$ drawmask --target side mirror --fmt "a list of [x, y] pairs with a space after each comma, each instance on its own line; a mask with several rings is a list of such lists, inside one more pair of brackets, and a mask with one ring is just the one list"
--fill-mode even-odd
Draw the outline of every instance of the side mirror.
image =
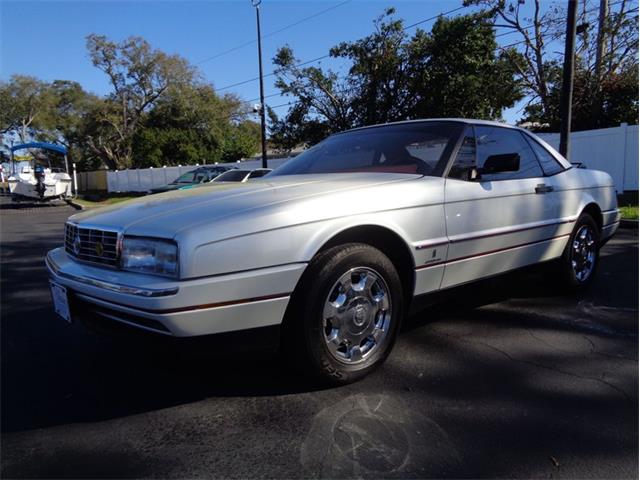
[[486, 160], [483, 166], [477, 170], [481, 174], [490, 174], [519, 171], [520, 165], [520, 155], [516, 153], [509, 153], [507, 154], [491, 155]]

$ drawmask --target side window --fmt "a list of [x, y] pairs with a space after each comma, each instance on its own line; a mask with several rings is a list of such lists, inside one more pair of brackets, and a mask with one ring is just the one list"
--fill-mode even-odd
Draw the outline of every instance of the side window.
[[464, 136], [460, 147], [457, 153], [449, 174], [449, 178], [454, 178], [462, 180], [469, 180], [469, 174], [471, 170], [476, 164], [476, 143], [473, 128], [468, 126], [465, 130]]
[[506, 128], [489, 126], [476, 126], [475, 131], [476, 135], [477, 161], [478, 168], [482, 168], [489, 157], [518, 154], [520, 161], [519, 171], [493, 173], [495, 174], [482, 174], [481, 181], [505, 180], [540, 177], [543, 176], [543, 172], [530, 146], [519, 131]]
[[549, 151], [535, 140], [527, 135], [524, 135], [527, 141], [535, 153], [546, 176], [547, 175], [553, 175], [562, 171], [564, 171], [564, 167], [559, 163]]

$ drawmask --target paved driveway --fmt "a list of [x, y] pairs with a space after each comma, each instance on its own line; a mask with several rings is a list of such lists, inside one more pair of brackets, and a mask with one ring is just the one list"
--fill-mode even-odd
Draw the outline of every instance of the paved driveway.
[[590, 292], [579, 298], [556, 296], [545, 273], [514, 275], [457, 291], [452, 298], [411, 318], [385, 366], [363, 381], [343, 388], [317, 389], [287, 372], [274, 353], [219, 355], [212, 351], [181, 349], [146, 342], [114, 340], [86, 332], [79, 324], [68, 326], [52, 314], [43, 259], [44, 251], [61, 243], [64, 218], [73, 212], [67, 207], [13, 210], [1, 206], [2, 357], [2, 477], [199, 477], [250, 478], [332, 477], [418, 478], [433, 477], [617, 478], [638, 477], [638, 231], [623, 231], [604, 249], [599, 277]]

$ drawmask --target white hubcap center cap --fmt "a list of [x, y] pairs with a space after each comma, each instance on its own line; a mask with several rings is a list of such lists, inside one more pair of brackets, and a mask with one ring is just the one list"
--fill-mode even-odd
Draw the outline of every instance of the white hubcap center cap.
[[355, 325], [359, 327], [364, 325], [368, 315], [368, 310], [364, 305], [360, 304], [353, 309], [353, 321]]

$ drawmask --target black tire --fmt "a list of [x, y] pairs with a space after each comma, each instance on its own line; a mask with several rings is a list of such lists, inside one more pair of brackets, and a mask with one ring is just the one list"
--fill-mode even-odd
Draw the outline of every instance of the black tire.
[[[560, 283], [560, 287], [567, 291], [576, 293], [585, 290], [592, 282], [595, 276], [599, 262], [600, 236], [600, 231], [596, 222], [590, 214], [584, 212], [577, 220], [564, 252], [557, 265], [557, 272]], [[575, 255], [577, 255], [574, 246], [574, 242], [579, 242], [581, 233], [585, 230], [589, 232], [592, 237], [594, 251], [592, 265], [587, 276], [580, 279], [574, 267]]]
[[[285, 316], [281, 348], [291, 364], [324, 383], [335, 384], [345, 384], [353, 382], [367, 375], [384, 361], [391, 351], [404, 314], [402, 283], [394, 266], [387, 256], [377, 249], [365, 244], [351, 243], [329, 248], [312, 259], [293, 295]], [[388, 328], [383, 339], [356, 363], [349, 364], [347, 359], [340, 360], [330, 350], [326, 336], [327, 328], [323, 314], [328, 299], [336, 287], [336, 282], [354, 268], [362, 268], [371, 271], [384, 281], [384, 285], [390, 299]], [[353, 322], [357, 322], [358, 313], [353, 313]], [[376, 282], [378, 286], [383, 284]]]

